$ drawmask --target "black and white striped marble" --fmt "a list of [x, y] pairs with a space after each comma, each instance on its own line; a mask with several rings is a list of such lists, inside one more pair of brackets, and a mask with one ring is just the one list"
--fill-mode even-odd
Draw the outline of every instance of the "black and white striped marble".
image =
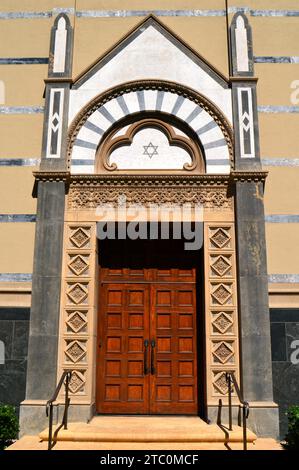
[[229, 173], [230, 169], [229, 151], [226, 140], [220, 127], [206, 111], [189, 99], [171, 92], [166, 92], [159, 90], [142, 90], [140, 91], [132, 91], [117, 98], [114, 98], [98, 109], [89, 117], [78, 133], [73, 149], [71, 163], [71, 171], [74, 173], [93, 173], [96, 151], [100, 143], [102, 135], [108, 131], [111, 126], [126, 116], [143, 111], [159, 111], [163, 113], [175, 116], [180, 120], [188, 124], [191, 128], [198, 136], [204, 150], [206, 161], [207, 173]]

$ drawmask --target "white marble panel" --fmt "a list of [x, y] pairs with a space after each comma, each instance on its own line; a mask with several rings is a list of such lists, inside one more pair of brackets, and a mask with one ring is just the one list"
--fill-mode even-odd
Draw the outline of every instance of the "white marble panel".
[[65, 70], [66, 47], [67, 37], [66, 22], [65, 18], [61, 17], [58, 22], [57, 29], [55, 33], [54, 59], [53, 68], [53, 73], [63, 73]]
[[220, 128], [218, 127], [214, 127], [216, 128], [211, 129], [203, 134], [202, 133], [199, 137], [200, 140], [204, 145], [211, 142], [225, 138]]
[[145, 109], [150, 111], [154, 111], [156, 108], [157, 94], [157, 90], [145, 90], [144, 93], [145, 105]]
[[204, 109], [195, 119], [191, 121], [189, 125], [195, 132], [207, 124], [213, 119], [211, 117]]
[[95, 150], [75, 145], [73, 146], [72, 155], [72, 160], [80, 159], [89, 160], [94, 160], [95, 158]]
[[247, 35], [247, 30], [245, 27], [244, 19], [240, 16], [238, 16], [236, 24], [235, 35], [236, 46], [236, 50], [237, 68], [238, 72], [249, 72], [249, 65]]
[[71, 173], [74, 174], [93, 174], [94, 172], [94, 166], [88, 165], [72, 165], [71, 168]]
[[90, 101], [98, 94], [93, 90], [84, 90], [86, 89], [80, 90], [70, 90], [69, 109], [69, 124], [70, 124], [83, 107], [87, 105], [89, 101]]
[[[231, 98], [231, 90], [226, 89], [202, 68], [197, 64], [184, 52], [176, 45], [171, 42], [153, 26], [149, 25], [144, 31], [129, 44], [125, 48], [121, 50], [98, 71], [81, 85], [80, 92], [86, 91], [86, 99], [85, 104], [93, 97], [112, 87], [128, 81], [152, 78], [154, 79], [169, 80], [185, 85], [194, 89], [206, 96], [219, 107], [226, 116], [231, 120], [232, 109]], [[71, 119], [80, 109], [79, 101], [73, 103], [74, 95], [80, 90], [74, 90], [71, 94], [71, 102], [72, 112], [70, 113]]]
[[111, 128], [112, 123], [103, 116], [99, 111], [95, 111], [88, 119], [88, 120], [96, 125], [104, 131], [106, 131], [110, 126]]
[[116, 99], [115, 98], [110, 101], [106, 103], [105, 104], [104, 106], [108, 112], [112, 115], [113, 118], [117, 121], [125, 116], [124, 112], [123, 112], [118, 103]]
[[213, 165], [208, 164], [207, 166], [206, 173], [209, 174], [230, 174], [230, 165]]
[[77, 136], [77, 138], [82, 140], [96, 144], [98, 144], [101, 139], [101, 136], [98, 134], [87, 128], [83, 126], [80, 130]]
[[167, 138], [164, 133], [157, 129], [153, 128], [144, 128], [135, 134], [132, 144], [129, 146], [120, 146], [111, 153], [109, 161], [117, 164], [118, 169], [141, 169], [146, 170], [153, 169], [182, 169], [185, 163], [191, 163], [191, 157], [187, 151], [180, 147], [174, 146], [170, 146]]
[[130, 92], [130, 93], [123, 95], [123, 97], [131, 114], [140, 111], [140, 108], [138, 99], [137, 94], [136, 92]]
[[225, 159], [229, 160], [229, 151], [227, 146], [221, 146], [223, 147], [218, 147], [206, 150], [205, 151], [206, 160], [208, 161], [210, 158], [213, 159]]
[[[178, 111], [177, 114], [178, 117], [183, 120], [186, 120], [192, 112], [193, 112], [197, 105], [194, 102], [187, 99], [185, 99], [182, 105]], [[198, 113], [197, 118], [199, 115]]]
[[161, 108], [161, 111], [169, 114], [171, 113], [176, 101], [178, 97], [178, 95], [173, 93], [167, 92], [165, 94], [164, 92], [163, 100]]
[[89, 116], [87, 121], [95, 125], [101, 129], [105, 132], [111, 125], [111, 123], [105, 119], [103, 115], [96, 111], [90, 116]]

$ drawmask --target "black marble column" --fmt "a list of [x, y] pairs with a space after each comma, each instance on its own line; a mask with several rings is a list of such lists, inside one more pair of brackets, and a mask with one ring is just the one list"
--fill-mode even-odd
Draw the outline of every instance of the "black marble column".
[[268, 292], [268, 281], [266, 251], [263, 193], [263, 183], [254, 181], [237, 181], [235, 185], [237, 258], [238, 276], [239, 305], [241, 372], [242, 388], [245, 399], [251, 403], [250, 426], [258, 435], [278, 437], [278, 410], [273, 401], [270, 326]]
[[45, 405], [39, 402], [48, 400], [55, 390], [57, 379], [57, 366], [58, 344], [60, 300], [61, 280], [63, 235], [65, 188], [65, 182], [61, 181], [53, 182], [47, 182], [39, 181], [38, 186], [38, 200], [33, 273], [32, 294], [28, 356], [26, 398], [21, 406], [20, 421], [22, 434], [40, 431], [46, 423], [45, 416]]
[[[251, 28], [246, 14], [238, 13], [233, 18], [230, 29], [231, 79], [234, 129], [235, 133], [235, 171], [244, 174], [235, 179], [235, 218], [236, 224], [238, 291], [240, 335], [240, 348], [241, 386], [244, 397], [250, 404], [249, 426], [257, 435], [278, 438], [278, 407], [273, 401], [273, 394], [268, 287], [263, 189], [265, 174], [263, 177], [260, 153], [257, 96], [256, 91], [257, 79], [254, 75], [254, 60]], [[246, 35], [246, 43], [242, 40]]]

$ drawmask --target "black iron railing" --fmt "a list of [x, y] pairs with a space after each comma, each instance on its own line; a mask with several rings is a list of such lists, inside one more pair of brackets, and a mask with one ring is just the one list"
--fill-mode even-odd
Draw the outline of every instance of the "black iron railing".
[[233, 420], [232, 416], [233, 412], [232, 405], [232, 393], [234, 388], [237, 395], [238, 399], [240, 403], [239, 408], [238, 422], [239, 426], [242, 426], [243, 430], [243, 449], [247, 451], [247, 421], [249, 414], [249, 402], [245, 401], [242, 395], [234, 374], [233, 372], [226, 372], [226, 379], [228, 386], [228, 401], [229, 423], [229, 430], [231, 431], [233, 430], [232, 421]]
[[46, 406], [46, 414], [49, 419], [48, 445], [48, 450], [51, 450], [56, 441], [53, 438], [53, 404], [56, 400], [61, 388], [64, 383], [65, 389], [65, 393], [64, 412], [62, 422], [62, 424], [56, 429], [55, 434], [62, 428], [67, 429], [68, 415], [68, 410], [70, 402], [69, 393], [69, 383], [72, 375], [72, 371], [64, 371], [61, 377], [53, 395], [51, 399], [47, 401]]

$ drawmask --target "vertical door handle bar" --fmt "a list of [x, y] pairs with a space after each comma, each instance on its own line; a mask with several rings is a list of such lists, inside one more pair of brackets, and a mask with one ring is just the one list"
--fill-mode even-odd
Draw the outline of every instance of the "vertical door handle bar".
[[149, 372], [149, 370], [147, 362], [148, 358], [148, 354], [149, 340], [144, 340], [144, 375], [147, 375]]
[[155, 368], [154, 363], [155, 365], [154, 350], [156, 345], [155, 340], [151, 340], [151, 374], [154, 375], [155, 373]]

